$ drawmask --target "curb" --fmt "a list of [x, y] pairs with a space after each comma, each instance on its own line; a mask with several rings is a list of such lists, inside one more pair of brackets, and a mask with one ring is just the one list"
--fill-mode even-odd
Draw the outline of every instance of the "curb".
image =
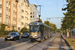
[[64, 40], [67, 45], [68, 46], [70, 46], [68, 47], [72, 49], [69, 50], [74, 50], [71, 46], [65, 39], [61, 34], [63, 40]]
[[26, 44], [31, 41], [26, 41], [26, 42], [15, 45], [8, 47], [1, 49], [2, 50], [10, 50], [15, 48], [21, 45]]

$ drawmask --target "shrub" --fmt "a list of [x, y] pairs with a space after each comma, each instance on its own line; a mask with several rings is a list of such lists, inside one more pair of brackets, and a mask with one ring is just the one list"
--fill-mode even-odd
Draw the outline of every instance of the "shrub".
[[21, 30], [22, 33], [24, 33], [28, 32], [28, 29], [25, 27], [24, 26]]

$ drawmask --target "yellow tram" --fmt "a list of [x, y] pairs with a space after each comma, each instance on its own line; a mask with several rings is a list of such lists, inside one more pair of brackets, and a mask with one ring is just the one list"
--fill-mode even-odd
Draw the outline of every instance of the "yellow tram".
[[43, 41], [45, 39], [51, 38], [50, 37], [52, 33], [52, 28], [49, 26], [41, 22], [32, 22], [29, 24], [30, 28], [30, 35], [29, 36], [31, 41], [35, 40], [38, 41]]

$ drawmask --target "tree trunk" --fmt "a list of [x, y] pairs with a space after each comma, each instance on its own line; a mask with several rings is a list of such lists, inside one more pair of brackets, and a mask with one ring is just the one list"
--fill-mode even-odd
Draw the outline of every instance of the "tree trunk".
[[70, 29], [70, 38], [72, 38], [72, 29]]

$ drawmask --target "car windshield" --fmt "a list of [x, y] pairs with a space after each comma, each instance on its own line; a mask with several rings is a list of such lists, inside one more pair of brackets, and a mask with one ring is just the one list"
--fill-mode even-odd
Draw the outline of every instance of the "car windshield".
[[26, 35], [28, 35], [28, 33], [23, 34]]
[[9, 33], [9, 35], [16, 35], [16, 33]]
[[39, 26], [37, 25], [31, 25], [30, 28], [30, 32], [37, 32], [39, 28]]

